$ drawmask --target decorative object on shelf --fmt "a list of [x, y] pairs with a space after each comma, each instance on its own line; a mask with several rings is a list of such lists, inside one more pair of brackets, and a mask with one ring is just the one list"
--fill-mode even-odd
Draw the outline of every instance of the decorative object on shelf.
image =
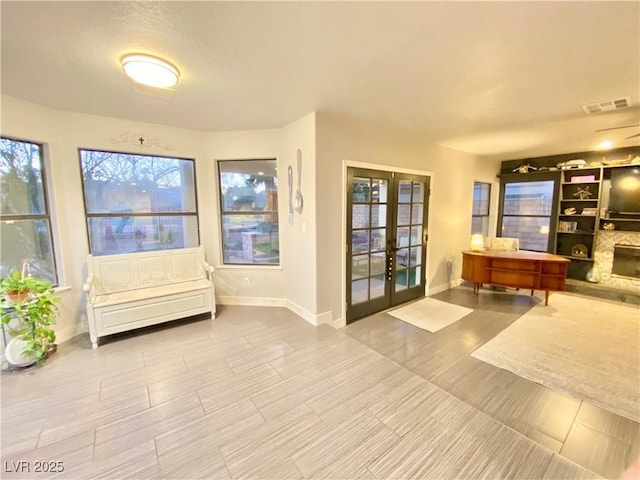
[[586, 216], [596, 216], [597, 210], [597, 208], [593, 207], [586, 207], [582, 209], [581, 215]]
[[483, 251], [484, 249], [484, 240], [482, 235], [480, 234], [472, 234], [470, 244], [470, 249], [473, 251]]
[[576, 232], [577, 228], [578, 222], [574, 221], [560, 221], [558, 224], [558, 232], [563, 233], [572, 233]]
[[537, 170], [537, 168], [531, 165], [527, 164], [524, 164], [511, 171], [521, 173], [528, 173], [528, 172]]
[[572, 207], [569, 207], [564, 209], [564, 214], [567, 215], [572, 215], [576, 214], [576, 209]]
[[580, 200], [584, 200], [589, 198], [592, 194], [589, 190], [589, 186], [587, 186], [583, 188], [578, 188], [577, 192], [572, 195], [574, 196], [578, 196]]
[[594, 266], [587, 273], [585, 277], [585, 279], [589, 282], [593, 283], [597, 283], [600, 281], [598, 273]]
[[557, 164], [557, 167], [562, 170], [564, 170], [576, 168], [582, 168], [586, 166], [587, 166], [587, 164], [585, 160], [581, 159], [574, 159], [576, 160], [571, 160]]
[[583, 258], [587, 258], [588, 256], [588, 249], [586, 245], [582, 244], [577, 244], [572, 247], [571, 254], [572, 257]]
[[615, 229], [615, 224], [611, 222], [605, 222], [603, 226], [603, 230], [610, 231], [616, 230]]
[[302, 159], [301, 150], [297, 148], [297, 185], [295, 199], [295, 210], [301, 215], [303, 208], [303, 198], [301, 192], [301, 177]]
[[623, 159], [607, 160], [603, 158], [603, 159], [602, 163], [607, 166], [616, 166], [625, 165], [630, 163], [630, 159]]
[[584, 175], [582, 176], [575, 176], [571, 178], [570, 183], [585, 183], [594, 182], [596, 181], [595, 176], [596, 175]]

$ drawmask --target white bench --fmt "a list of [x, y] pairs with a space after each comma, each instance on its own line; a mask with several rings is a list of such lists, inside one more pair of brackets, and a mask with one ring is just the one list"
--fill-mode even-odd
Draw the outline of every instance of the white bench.
[[210, 313], [213, 320], [216, 309], [212, 267], [205, 262], [203, 247], [100, 256], [88, 255], [87, 263], [88, 276], [83, 288], [86, 294], [89, 329], [93, 349], [97, 348], [99, 338], [108, 335], [204, 313]]

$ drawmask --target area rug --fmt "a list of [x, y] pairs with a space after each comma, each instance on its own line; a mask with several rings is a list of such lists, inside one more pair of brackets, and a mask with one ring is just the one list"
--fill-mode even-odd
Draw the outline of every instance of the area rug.
[[430, 332], [435, 332], [457, 321], [472, 312], [474, 310], [430, 298], [426, 298], [421, 300], [388, 312], [387, 313], [403, 321]]
[[472, 354], [476, 358], [525, 378], [636, 421], [640, 421], [640, 311], [638, 306], [597, 300], [576, 295], [562, 294], [552, 294], [547, 307], [541, 304], [530, 310], [503, 331]]

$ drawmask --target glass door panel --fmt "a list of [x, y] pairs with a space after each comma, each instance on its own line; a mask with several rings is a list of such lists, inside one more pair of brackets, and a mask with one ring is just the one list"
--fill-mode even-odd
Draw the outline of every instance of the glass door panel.
[[396, 174], [396, 183], [397, 187], [396, 194], [397, 203], [396, 232], [396, 252], [394, 294], [394, 302], [406, 301], [413, 296], [417, 297], [424, 294], [424, 282], [422, 266], [424, 262], [425, 254], [423, 247], [425, 240], [423, 236], [423, 229], [426, 224], [426, 213], [425, 195], [428, 179], [424, 178], [419, 180], [410, 175]]
[[388, 229], [391, 211], [388, 207], [389, 191], [392, 180], [391, 173], [363, 170], [356, 171], [349, 169], [349, 191], [348, 203], [350, 216], [347, 220], [349, 236], [348, 240], [350, 261], [350, 280], [347, 290], [349, 313], [359, 317], [382, 309], [389, 303], [390, 289], [386, 281], [388, 254]]

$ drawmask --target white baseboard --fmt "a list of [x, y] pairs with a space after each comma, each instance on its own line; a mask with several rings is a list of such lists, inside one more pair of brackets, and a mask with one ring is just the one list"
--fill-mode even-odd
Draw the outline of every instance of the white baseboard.
[[216, 296], [216, 303], [220, 305], [233, 305], [258, 306], [287, 307], [286, 300], [282, 298], [264, 297], [251, 297], [229, 296]]
[[318, 326], [322, 324], [332, 322], [332, 312], [327, 312], [320, 314], [314, 314], [310, 312], [304, 308], [289, 300], [286, 300], [286, 307], [293, 312], [300, 316], [313, 325]]
[[461, 277], [457, 279], [452, 281], [436, 287], [430, 287], [427, 292], [426, 296], [431, 296], [445, 291], [458, 286], [462, 284], [463, 281]]
[[317, 326], [325, 323], [329, 324], [333, 324], [332, 316], [332, 312], [327, 312], [320, 314], [315, 314], [309, 311], [288, 299], [280, 298], [258, 297], [221, 296], [216, 296], [216, 303], [220, 305], [234, 305], [283, 307], [287, 308], [301, 317], [313, 325]]
[[346, 319], [344, 318], [338, 318], [340, 319], [330, 320], [326, 323], [336, 329], [338, 329], [342, 328], [346, 326]]

